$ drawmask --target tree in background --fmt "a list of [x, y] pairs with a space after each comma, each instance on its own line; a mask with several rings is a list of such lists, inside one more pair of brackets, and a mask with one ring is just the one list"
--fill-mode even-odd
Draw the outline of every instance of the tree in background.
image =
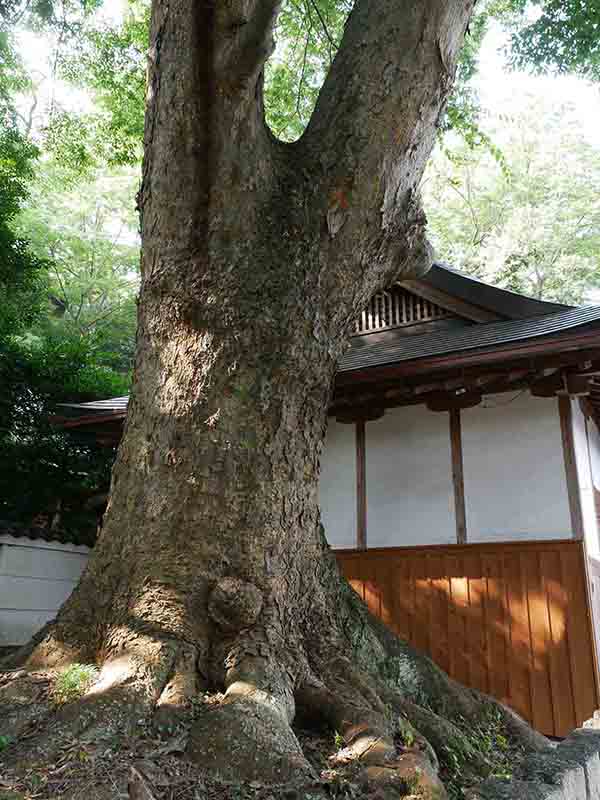
[[600, 285], [600, 151], [588, 143], [570, 120], [569, 108], [555, 109], [530, 96], [523, 109], [486, 120], [486, 130], [499, 149], [495, 153], [484, 147], [473, 148], [455, 141], [439, 148], [430, 165], [424, 187], [425, 199], [433, 240], [440, 257], [456, 268], [503, 287], [539, 298], [577, 304], [583, 302], [594, 287]]
[[38, 311], [42, 300], [44, 264], [31, 250], [25, 240], [17, 235], [13, 227], [14, 221], [28, 195], [29, 184], [33, 177], [33, 164], [38, 155], [38, 149], [28, 138], [19, 123], [20, 117], [14, 102], [15, 94], [28, 88], [28, 78], [15, 50], [11, 33], [0, 28], [0, 296], [0, 343], [32, 322]]
[[[511, 43], [513, 63], [524, 68], [534, 66], [540, 73], [556, 70], [562, 73], [576, 73], [595, 80], [600, 79], [600, 6], [593, 0], [534, 0], [531, 4], [536, 12], [533, 20], [528, 20], [525, 24], [515, 25]], [[525, 0], [510, 0], [517, 10], [526, 8], [527, 4]]]
[[[480, 275], [490, 282], [537, 296], [580, 303], [598, 282], [598, 239], [593, 235], [594, 213], [582, 212], [583, 198], [590, 199], [591, 183], [579, 173], [573, 177], [572, 189], [562, 185], [562, 147], [577, 150], [580, 168], [587, 158], [593, 174], [598, 152], [573, 132], [558, 134], [567, 117], [544, 112], [544, 126], [540, 126], [534, 109], [522, 115], [522, 123], [528, 126], [527, 147], [542, 151], [548, 143], [555, 157], [538, 164], [548, 193], [530, 201], [518, 187], [531, 181], [531, 175], [512, 159], [519, 145], [516, 119], [505, 120], [516, 138], [512, 142], [505, 134], [503, 120], [480, 119], [479, 101], [474, 86], [481, 43], [492, 22], [500, 22], [513, 31], [511, 59], [515, 65], [541, 70], [575, 71], [594, 78], [597, 74], [597, 48], [592, 35], [597, 14], [592, 4], [576, 1], [567, 4], [546, 0], [537, 2], [537, 17], [532, 23], [530, 9], [523, 0], [489, 0], [477, 4], [459, 60], [456, 84], [440, 129], [449, 163], [438, 158], [439, 179], [433, 181], [427, 194], [426, 209], [442, 256], [457, 268]], [[77, 45], [59, 59], [63, 73], [78, 85], [92, 89], [97, 101], [98, 113], [88, 117], [84, 139], [88, 159], [100, 151], [114, 163], [136, 163], [139, 158], [143, 116], [145, 55], [149, 7], [146, 0], [131, 0], [121, 23], [94, 25], [92, 17]], [[266, 67], [265, 101], [267, 122], [278, 137], [291, 142], [300, 137], [313, 110], [322, 80], [337, 52], [350, 0], [289, 0], [283, 3], [276, 34], [279, 46]], [[442, 196], [444, 180], [456, 197]], [[458, 193], [462, 191], [471, 198], [461, 204]], [[484, 179], [481, 172], [487, 169], [490, 174]], [[83, 139], [76, 125], [78, 141]]]
[[122, 189], [105, 186], [93, 196], [88, 185], [73, 186], [74, 173], [58, 175], [33, 141], [35, 102], [21, 103], [23, 94], [34, 93], [33, 85], [17, 55], [8, 12], [20, 18], [28, 6], [17, 4], [2, 7], [0, 17], [0, 316], [0, 521], [4, 529], [29, 525], [43, 514], [48, 528], [54, 523], [53, 539], [67, 534], [81, 541], [95, 535], [96, 513], [84, 506], [91, 493], [107, 489], [113, 453], [88, 441], [78, 441], [56, 430], [49, 421], [59, 402], [90, 400], [127, 392], [133, 347], [137, 258], [136, 244], [125, 247], [109, 239], [107, 228], [119, 221], [117, 211], [131, 225], [134, 214], [132, 191], [125, 200]]
[[64, 539], [81, 544], [94, 544], [97, 524], [97, 511], [89, 502], [94, 495], [107, 492], [114, 450], [97, 444], [92, 438], [78, 438], [66, 434], [52, 425], [52, 416], [58, 412], [57, 404], [64, 402], [81, 402], [125, 392], [129, 382], [109, 369], [97, 366], [85, 343], [61, 339], [45, 338], [32, 341], [6, 341], [0, 353], [0, 452], [0, 524], [4, 532], [19, 529], [58, 540]]
[[33, 335], [61, 337], [75, 341], [84, 339], [96, 353], [96, 363], [112, 367], [125, 374], [131, 369], [135, 339], [135, 302], [139, 281], [139, 248], [134, 198], [138, 183], [137, 175], [128, 170], [103, 170], [72, 182], [56, 162], [47, 161], [39, 165], [29, 200], [16, 220], [15, 227], [27, 237], [31, 250], [48, 264], [48, 290], [46, 311], [31, 330]]
[[[87, 160], [99, 153], [112, 164], [137, 164], [141, 156], [145, 94], [146, 51], [150, 18], [150, 0], [129, 0], [122, 20], [115, 23], [96, 22], [89, 16], [82, 35], [60, 53], [57, 61], [60, 73], [75, 85], [92, 90], [96, 99], [97, 110], [76, 120], [70, 115], [56, 115], [50, 123], [50, 146], [71, 153], [81, 147], [80, 159]], [[324, 78], [338, 49], [347, 16], [354, 0], [284, 0], [276, 29], [277, 51], [266, 66], [265, 79], [266, 118], [276, 136], [285, 141], [293, 141], [299, 138], [307, 125]], [[498, 20], [515, 23], [522, 10], [520, 0], [485, 0], [478, 4], [459, 61], [456, 84], [448, 105], [442, 130], [456, 129], [470, 143], [481, 142], [485, 138], [477, 122], [478, 107], [472, 81], [476, 73], [479, 48], [491, 21]]]
[[139, 253], [135, 232], [132, 183], [137, 181], [130, 176], [106, 174], [97, 179], [69, 179], [61, 168], [47, 160], [38, 167], [36, 179], [29, 182], [30, 191], [11, 227], [27, 241], [27, 251], [40, 267], [43, 283], [36, 282], [35, 303], [20, 290], [17, 303], [20, 325], [2, 309], [0, 315], [7, 333], [0, 349], [0, 446], [3, 455], [0, 467], [0, 518], [4, 527], [18, 525], [30, 528], [33, 520], [44, 518], [54, 540], [67, 536], [74, 541], [92, 543], [96, 530], [96, 510], [88, 505], [89, 497], [107, 490], [115, 450], [97, 445], [93, 439], [79, 439], [56, 429], [52, 422], [60, 403], [89, 401], [128, 393], [135, 338], [135, 297], [137, 292]]

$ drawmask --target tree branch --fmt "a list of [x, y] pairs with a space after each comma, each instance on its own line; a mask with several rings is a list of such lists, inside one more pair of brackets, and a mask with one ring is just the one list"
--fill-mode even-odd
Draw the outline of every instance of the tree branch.
[[418, 211], [416, 193], [454, 77], [457, 57], [473, 7], [472, 0], [423, 0], [417, 4], [410, 0], [358, 0], [348, 20], [340, 48], [326, 79], [303, 141], [313, 153], [319, 172], [320, 189], [326, 198], [329, 235], [335, 242], [331, 257], [355, 264], [355, 274], [365, 274], [365, 246], [361, 247], [361, 264], [356, 264], [357, 229], [369, 250], [369, 267], [389, 279], [392, 261], [402, 260], [413, 246], [422, 251], [424, 218]]
[[312, 31], [312, 22], [309, 15], [308, 27], [305, 36], [301, 72], [296, 94], [296, 103], [295, 107], [297, 116], [301, 119], [301, 104], [303, 93], [305, 78], [309, 45], [310, 43], [310, 38]]
[[230, 76], [234, 75], [244, 83], [255, 79], [262, 70], [265, 63], [274, 50], [273, 32], [281, 4], [281, 0], [235, 0], [234, 2], [218, 4], [217, 25], [224, 35], [221, 39], [221, 45], [216, 55], [216, 70], [219, 75]]
[[336, 49], [336, 44], [331, 35], [326, 22], [319, 8], [318, 3], [314, 0], [310, 0], [310, 3], [314, 9], [318, 17], [321, 24], [322, 29], [329, 44], [329, 59], [331, 64], [333, 58], [333, 54]]
[[[250, 184], [255, 196], [262, 178], [255, 173], [256, 151], [261, 146], [266, 153], [272, 142], [264, 124], [261, 96], [261, 73], [272, 46], [272, 35], [280, 0], [233, 0], [227, 3], [210, 0], [178, 0], [170, 3], [154, 0], [150, 36], [147, 102], [144, 143], [145, 157], [139, 203], [144, 244], [143, 277], [147, 266], [154, 262], [153, 249], [170, 250], [169, 265], [153, 275], [157, 281], [185, 279], [185, 274], [175, 266], [179, 254], [206, 252], [209, 219], [233, 203], [237, 193], [247, 195]], [[153, 235], [166, 212], [173, 223], [169, 239]], [[265, 185], [268, 181], [269, 158], [265, 156]], [[249, 232], [253, 222], [247, 220]]]

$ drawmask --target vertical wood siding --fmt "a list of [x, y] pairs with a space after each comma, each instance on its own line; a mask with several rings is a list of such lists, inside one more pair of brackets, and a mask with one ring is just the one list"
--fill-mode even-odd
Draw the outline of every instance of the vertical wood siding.
[[584, 545], [579, 540], [376, 549], [336, 553], [341, 570], [372, 611], [393, 630], [417, 648], [428, 653], [436, 663], [458, 681], [492, 695], [510, 706], [545, 735], [564, 736], [591, 716], [599, 704], [594, 641], [588, 597]]

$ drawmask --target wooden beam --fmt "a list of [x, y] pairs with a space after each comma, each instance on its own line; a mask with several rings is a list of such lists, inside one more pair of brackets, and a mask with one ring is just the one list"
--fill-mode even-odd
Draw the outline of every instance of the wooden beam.
[[103, 414], [95, 414], [73, 418], [56, 415], [53, 415], [48, 418], [50, 424], [64, 429], [115, 421], [124, 421], [127, 415], [126, 411], [119, 410]]
[[565, 376], [565, 392], [570, 395], [575, 396], [586, 396], [590, 394], [591, 388], [591, 378], [589, 374], [571, 373], [567, 372]]
[[481, 402], [482, 396], [480, 392], [468, 391], [464, 388], [462, 391], [458, 390], [454, 392], [436, 392], [423, 396], [428, 409], [432, 411], [446, 411], [454, 409], [462, 409], [474, 407]]
[[556, 370], [553, 374], [543, 376], [537, 379], [531, 384], [530, 391], [533, 397], [547, 398], [556, 396], [558, 392], [564, 388], [563, 378], [560, 370]]
[[450, 442], [451, 446], [452, 477], [454, 492], [456, 534], [457, 544], [463, 544], [467, 543], [466, 511], [464, 487], [464, 476], [460, 409], [450, 409], [449, 414]]
[[366, 487], [366, 424], [364, 420], [356, 423], [356, 489], [357, 511], [357, 550], [367, 550], [367, 510]]
[[569, 396], [558, 396], [558, 404], [566, 479], [572, 528], [573, 538], [578, 539], [583, 539], [584, 533], [576, 460], [573, 434], [572, 421], [571, 401]]
[[346, 409], [340, 409], [335, 411], [336, 421], [342, 424], [350, 424], [377, 420], [383, 417], [385, 413], [385, 409], [380, 400], [379, 404], [371, 405], [360, 405], [350, 406]]
[[585, 396], [590, 394], [592, 378], [590, 373], [582, 373], [565, 370], [563, 371], [558, 370], [549, 376], [545, 376], [535, 381], [531, 386], [531, 395], [539, 397], [551, 397], [557, 395]]

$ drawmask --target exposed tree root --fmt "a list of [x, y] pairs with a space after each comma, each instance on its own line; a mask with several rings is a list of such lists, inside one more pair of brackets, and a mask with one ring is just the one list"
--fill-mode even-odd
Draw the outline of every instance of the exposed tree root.
[[[173, 759], [168, 743], [174, 741], [179, 761], [199, 779], [219, 782], [223, 797], [233, 796], [235, 786], [272, 787], [277, 795], [311, 785], [317, 797], [324, 787], [317, 782], [322, 778], [342, 787], [387, 798], [404, 797], [418, 792], [422, 798], [445, 796], [438, 773], [451, 751], [465, 762], [464, 778], [468, 783], [488, 775], [493, 765], [465, 730], [475, 718], [483, 719], [488, 708], [496, 709], [504, 729], [524, 749], [539, 748], [546, 743], [511, 712], [487, 698], [455, 685], [423, 656], [403, 650], [403, 657], [411, 662], [412, 681], [403, 692], [398, 681], [356, 669], [346, 657], [334, 657], [324, 666], [322, 678], [307, 668], [296, 686], [274, 657], [245, 658], [227, 673], [224, 694], [212, 696], [209, 703], [199, 691], [201, 683], [194, 647], [156, 644], [153, 658], [142, 662], [130, 654], [108, 660], [83, 698], [58, 708], [52, 707], [51, 688], [58, 671], [7, 673], [0, 695], [4, 735], [14, 737], [14, 745], [1, 755], [15, 786], [22, 786], [33, 764], [54, 765], [77, 744], [79, 753], [109, 748], [114, 754], [110, 774], [122, 752], [139, 752], [140, 742]], [[318, 777], [306, 757], [292, 727], [295, 715], [330, 729], [328, 768]], [[125, 767], [122, 759], [119, 781], [129, 780], [132, 798], [147, 790], [160, 799], [162, 787], [153, 785], [151, 775], [133, 781]], [[63, 794], [38, 793], [40, 797], [75, 796], [81, 781], [82, 765], [78, 763], [75, 783], [70, 789], [65, 777]], [[425, 682], [443, 694], [432, 694], [425, 706], [410, 699]], [[440, 715], [450, 708], [460, 709], [455, 718]], [[399, 658], [397, 648], [387, 658]], [[48, 787], [54, 786], [50, 769]]]
[[[274, 787], [275, 794], [315, 784], [319, 795], [320, 779], [356, 789], [363, 794], [395, 799], [419, 792], [422, 798], [443, 798], [445, 791], [439, 777], [471, 783], [488, 775], [494, 768], [493, 741], [504, 742], [517, 753], [544, 748], [548, 742], [511, 711], [490, 698], [455, 683], [429, 659], [402, 642], [373, 617], [346, 584], [339, 580], [330, 556], [324, 551], [320, 560], [320, 585], [333, 588], [336, 610], [326, 620], [323, 613], [335, 603], [331, 598], [315, 596], [304, 618], [306, 626], [284, 630], [276, 604], [264, 606], [263, 596], [254, 586], [235, 579], [221, 580], [206, 600], [211, 624], [197, 623], [195, 639], [185, 640], [166, 630], [162, 608], [160, 629], [149, 620], [133, 631], [122, 625], [109, 628], [96, 652], [99, 674], [80, 699], [56, 707], [52, 690], [70, 653], [84, 653], [86, 648], [61, 645], [66, 634], [50, 627], [34, 644], [12, 657], [11, 662], [35, 666], [46, 662], [52, 669], [6, 673], [0, 686], [1, 733], [14, 741], [0, 756], [17, 785], [35, 764], [56, 765], [76, 744], [97, 753], [113, 752], [113, 766], [121, 763], [120, 780], [131, 782], [133, 792], [151, 791], [160, 797], [160, 786], [154, 787], [152, 775], [130, 781], [130, 755], [153, 751], [173, 759], [172, 749], [196, 780], [217, 781], [227, 798], [235, 786]], [[329, 731], [329, 750], [324, 756], [327, 768], [317, 775], [293, 728], [295, 719]], [[212, 626], [212, 636], [199, 636]]]

